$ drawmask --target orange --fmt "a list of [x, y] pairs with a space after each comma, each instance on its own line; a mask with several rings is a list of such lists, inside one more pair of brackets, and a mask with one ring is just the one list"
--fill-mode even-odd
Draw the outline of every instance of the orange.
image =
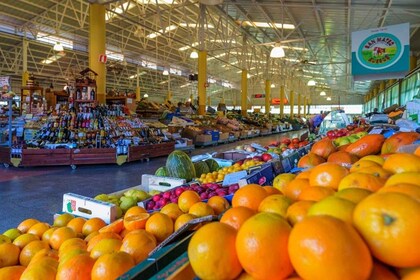
[[149, 219], [150, 215], [149, 213], [141, 213], [137, 215], [131, 215], [127, 217], [124, 218], [123, 223], [124, 228], [130, 231], [133, 230], [140, 229], [144, 229], [147, 221]]
[[236, 231], [233, 227], [220, 222], [212, 222], [201, 227], [192, 237], [188, 246], [188, 257], [191, 265], [196, 275], [202, 279], [234, 279], [241, 273], [242, 269], [235, 249]]
[[[54, 275], [55, 275], [57, 267], [58, 267], [59, 263], [56, 257], [57, 256], [40, 256], [39, 258], [37, 257], [38, 253], [33, 257], [33, 258], [27, 268], [27, 269], [41, 267], [49, 267], [54, 269]], [[43, 278], [34, 278], [37, 279], [45, 279]], [[39, 251], [42, 252], [43, 250]]]
[[66, 240], [65, 240], [60, 247], [58, 251], [60, 257], [64, 256], [66, 253], [70, 251], [75, 249], [79, 249], [86, 250], [87, 248], [87, 242], [82, 239], [78, 238], [71, 238]]
[[54, 249], [58, 250], [61, 245], [65, 240], [76, 237], [76, 233], [71, 228], [67, 227], [60, 227], [53, 232], [49, 241], [50, 246]]
[[160, 212], [154, 214], [147, 220], [145, 228], [147, 232], [148, 232], [155, 236], [156, 240], [159, 242], [161, 242], [172, 234], [174, 229], [173, 227], [173, 223], [172, 219], [168, 216], [162, 213], [158, 213]]
[[174, 203], [167, 203], [160, 211], [160, 212], [167, 215], [174, 221], [181, 215], [183, 214], [183, 213], [179, 207], [178, 204]]
[[19, 280], [26, 267], [19, 265], [15, 265], [17, 266], [11, 266], [0, 268], [0, 279], [9, 280]]
[[183, 225], [189, 222], [189, 221], [194, 219], [198, 217], [188, 213], [183, 213], [185, 214], [180, 215], [176, 220], [174, 224], [174, 231], [176, 231], [180, 229]]
[[330, 196], [318, 202], [311, 206], [307, 213], [308, 216], [329, 215], [344, 221], [350, 224], [352, 223], [352, 215], [355, 207], [354, 203], [348, 200], [340, 198], [336, 196]]
[[388, 179], [385, 184], [385, 186], [395, 185], [398, 184], [403, 183], [414, 184], [420, 186], [420, 172], [414, 173], [416, 172], [407, 172], [409, 173], [405, 173], [395, 174], [388, 178]]
[[254, 184], [249, 184], [244, 186], [237, 190], [233, 196], [232, 201], [232, 205], [233, 207], [242, 206], [247, 207], [253, 210], [257, 211], [259, 206], [259, 205], [264, 198], [267, 197], [267, 192], [260, 185]]
[[281, 192], [283, 193], [283, 188], [290, 182], [295, 179], [296, 175], [295, 174], [287, 173], [283, 173], [276, 176], [273, 181], [273, 187], [277, 189]]
[[369, 160], [362, 158], [351, 166], [350, 170], [351, 174], [353, 172], [357, 172], [366, 168], [373, 167], [373, 166], [377, 167], [381, 167], [381, 166], [377, 161]]
[[19, 256], [19, 260], [20, 264], [24, 266], [28, 266], [32, 258], [38, 252], [43, 249], [50, 249], [49, 245], [47, 242], [39, 240], [35, 240], [26, 245], [21, 251]]
[[0, 268], [8, 266], [12, 266], [20, 264], [19, 263], [20, 248], [18, 246], [11, 243], [4, 243], [0, 244]]
[[39, 238], [38, 236], [33, 234], [26, 233], [17, 237], [13, 242], [13, 244], [17, 246], [21, 249], [31, 242], [37, 240], [39, 240]]
[[114, 280], [135, 266], [135, 262], [133, 258], [129, 254], [125, 252], [120, 251], [109, 254], [106, 254], [97, 259], [92, 269], [91, 276], [91, 280]]
[[43, 233], [42, 238], [43, 241], [49, 242], [49, 238], [50, 240], [52, 233], [58, 228], [54, 227], [52, 227], [50, 228]]
[[369, 167], [362, 169], [359, 170], [358, 173], [364, 173], [373, 175], [377, 177], [388, 179], [392, 174], [384, 169], [380, 166], [372, 166], [370, 167]]
[[402, 280], [416, 280], [420, 279], [420, 266], [416, 267], [399, 269], [398, 272]]
[[368, 279], [372, 268], [372, 259], [368, 248], [357, 232], [351, 225], [331, 216], [312, 216], [305, 219], [294, 226], [291, 232], [288, 245], [288, 251], [290, 255], [291, 261], [298, 275], [304, 279], [330, 279], [351, 280]]
[[291, 200], [285, 196], [281, 194], [277, 194], [275, 195], [271, 195], [266, 197], [260, 204], [258, 210], [260, 212], [265, 212], [274, 213], [284, 217], [286, 217], [287, 208], [291, 205]]
[[32, 257], [30, 262], [28, 266], [32, 264], [30, 263], [34, 263], [38, 261], [43, 258], [49, 258], [54, 259], [58, 261], [59, 260], [59, 256], [58, 255], [57, 250], [51, 249], [42, 249], [39, 251]]
[[133, 206], [128, 209], [124, 215], [124, 219], [126, 217], [128, 217], [132, 215], [137, 215], [143, 213], [147, 213], [147, 212], [143, 207], [137, 206]]
[[338, 189], [338, 186], [342, 178], [348, 174], [348, 170], [344, 167], [338, 164], [334, 163], [330, 163], [326, 162], [313, 168], [310, 175], [309, 182], [310, 186], [330, 187], [336, 190]]
[[[218, 215], [226, 211], [230, 207], [229, 203], [226, 199], [226, 198], [218, 196], [212, 196], [207, 202], [207, 203], [213, 210], [216, 215]], [[274, 188], [272, 188], [274, 187], [268, 187], [271, 188], [273, 190], [278, 190]]]
[[155, 237], [151, 234], [144, 230], [139, 230], [138, 232], [130, 234], [123, 239], [120, 251], [124, 251], [132, 256], [136, 264], [141, 262], [146, 259], [151, 251], [156, 248], [157, 244]]
[[391, 154], [385, 161], [383, 165], [383, 168], [388, 171], [392, 173], [400, 173], [415, 172], [420, 173], [420, 157], [416, 156], [417, 155], [403, 153], [400, 153], [396, 154]]
[[359, 160], [357, 156], [344, 151], [338, 151], [329, 155], [328, 159], [326, 160], [329, 162], [335, 163], [343, 165], [350, 165], [358, 161]]
[[191, 206], [188, 212], [188, 213], [193, 215], [197, 217], [202, 217], [212, 215], [214, 215], [214, 211], [207, 203], [203, 202], [197, 202]]
[[323, 138], [323, 139], [314, 143], [311, 149], [311, 152], [316, 154], [324, 158], [325, 159], [327, 159], [329, 155], [337, 150], [331, 139], [327, 138]]
[[295, 179], [292, 181], [284, 187], [283, 192], [283, 194], [293, 201], [297, 201], [300, 194], [305, 188], [309, 188], [309, 180], [307, 179]]
[[420, 186], [415, 185], [406, 183], [403, 183], [399, 184], [386, 187], [384, 187], [377, 192], [393, 192], [405, 194], [416, 200], [420, 203]]
[[385, 160], [383, 157], [376, 155], [368, 155], [363, 157], [359, 160], [367, 160], [375, 162], [382, 166]]
[[64, 263], [58, 267], [56, 276], [56, 280], [66, 280], [70, 279], [85, 280], [91, 280], [91, 272], [93, 267], [96, 261], [90, 257], [86, 254], [80, 254], [74, 256]]
[[196, 192], [189, 190], [182, 192], [180, 196], [178, 198], [178, 205], [182, 212], [187, 213], [190, 207], [197, 202], [200, 202], [201, 200], [200, 196], [196, 193]]
[[[55, 280], [56, 276], [57, 268], [51, 265], [45, 265], [41, 263], [36, 264], [38, 265], [31, 266], [26, 269], [22, 274], [20, 280], [32, 280], [36, 279], [49, 280]], [[52, 263], [58, 261], [52, 260], [51, 260]]]
[[27, 233], [30, 233], [36, 235], [41, 239], [44, 232], [48, 230], [50, 227], [51, 226], [47, 223], [40, 222], [40, 223], [35, 224], [28, 229]]
[[297, 164], [297, 167], [302, 168], [310, 168], [325, 162], [327, 161], [322, 157], [314, 153], [310, 152], [307, 154], [300, 158]]
[[104, 239], [113, 239], [122, 240], [122, 239], [118, 234], [111, 232], [103, 232], [105, 233], [100, 233], [88, 241], [87, 247], [87, 251], [90, 252], [94, 247], [97, 243]]
[[40, 221], [36, 219], [31, 218], [23, 221], [18, 225], [17, 229], [22, 233], [26, 233], [29, 229], [29, 228], [38, 223], [40, 223]]
[[340, 190], [334, 194], [336, 196], [350, 201], [356, 204], [358, 203], [366, 197], [373, 193], [372, 192], [372, 191], [366, 189], [354, 188], [348, 188], [346, 189]]
[[236, 249], [238, 256], [240, 262], [246, 272], [256, 279], [275, 279], [283, 279], [291, 274], [293, 270], [287, 250], [287, 245], [291, 229], [290, 226], [284, 218], [276, 214], [270, 213], [259, 213], [246, 221], [239, 230], [236, 239]]
[[69, 227], [73, 229], [77, 234], [82, 233], [83, 226], [86, 221], [86, 219], [81, 217], [76, 217], [68, 222], [67, 227]]
[[298, 200], [318, 201], [319, 201], [326, 197], [333, 195], [335, 192], [335, 190], [331, 188], [325, 187], [311, 186], [313, 187], [309, 187], [302, 190], [298, 197]]
[[72, 214], [66, 213], [64, 213], [60, 215], [56, 217], [55, 217], [54, 221], [53, 226], [62, 227], [66, 226], [70, 220], [74, 219], [75, 218]]
[[419, 146], [415, 149], [414, 154], [415, 155], [420, 157], [420, 146]]
[[399, 278], [388, 268], [384, 265], [380, 263], [375, 261], [373, 264], [373, 268], [371, 272], [371, 274], [368, 280], [398, 280]]
[[237, 230], [242, 226], [245, 221], [257, 213], [253, 210], [249, 208], [242, 206], [237, 206], [239, 207], [235, 207], [231, 208], [225, 212], [220, 220], [221, 223], [223, 223], [227, 224], [231, 226]]
[[99, 235], [99, 231], [95, 231], [91, 233], [83, 239], [86, 240], [84, 241], [88, 242], [94, 237], [97, 235]]
[[302, 221], [306, 216], [309, 209], [315, 202], [313, 201], [306, 201], [302, 200], [304, 201], [298, 201], [292, 204], [287, 210], [286, 217], [288, 221], [291, 225], [295, 225], [297, 223]]
[[339, 184], [338, 189], [341, 190], [349, 188], [360, 188], [369, 190], [373, 192], [377, 191], [385, 185], [386, 179], [382, 178], [370, 174], [355, 172], [346, 176], [341, 180]]
[[70, 250], [65, 252], [62, 256], [59, 257], [59, 265], [62, 265], [72, 258], [77, 255], [81, 255], [81, 254], [85, 255], [90, 256], [89, 252], [88, 252], [84, 249], [78, 248], [80, 249], [75, 248], [77, 249], [70, 249]]
[[308, 169], [304, 170], [298, 174], [296, 175], [296, 179], [305, 179], [309, 180], [310, 174], [310, 173], [312, 169]]
[[118, 239], [108, 238], [110, 239], [103, 239], [101, 240], [97, 243], [95, 245], [90, 252], [90, 257], [94, 259], [98, 259], [99, 257], [103, 255], [108, 254], [119, 251], [121, 247], [122, 243], [122, 241]]
[[91, 233], [95, 231], [99, 231], [102, 227], [106, 226], [106, 224], [102, 219], [98, 218], [95, 217], [90, 219], [85, 222], [82, 228], [82, 233], [84, 236], [88, 236]]
[[119, 218], [121, 219], [118, 219], [108, 225], [103, 227], [100, 230], [99, 228], [99, 233], [108, 232], [113, 232], [119, 234], [124, 228], [124, 223], [123, 218]]
[[267, 195], [277, 194], [281, 194], [281, 192], [277, 189], [271, 186], [263, 186], [263, 189], [265, 189], [267, 193]]
[[417, 243], [420, 230], [420, 203], [406, 195], [398, 193], [385, 192], [372, 194], [360, 202], [356, 207], [353, 214], [353, 223], [365, 240], [375, 257], [386, 264], [398, 267], [407, 267], [420, 265], [420, 251], [417, 246], [412, 246]]

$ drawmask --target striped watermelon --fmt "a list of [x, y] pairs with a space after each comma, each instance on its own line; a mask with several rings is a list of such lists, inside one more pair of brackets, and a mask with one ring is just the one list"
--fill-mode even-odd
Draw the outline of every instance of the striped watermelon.
[[205, 162], [208, 166], [211, 173], [212, 172], [219, 170], [219, 165], [216, 160], [212, 159], [209, 159], [205, 160]]
[[168, 176], [168, 172], [166, 166], [164, 166], [159, 168], [155, 171], [155, 175], [157, 176], [161, 176], [164, 177]]
[[168, 157], [166, 162], [166, 166], [169, 176], [172, 177], [186, 179], [188, 183], [189, 181], [196, 177], [195, 167], [190, 158], [184, 151], [174, 150]]
[[210, 171], [210, 170], [207, 164], [203, 161], [198, 161], [200, 162], [195, 162], [194, 165], [196, 173], [196, 176], [199, 177], [203, 174], [209, 173]]

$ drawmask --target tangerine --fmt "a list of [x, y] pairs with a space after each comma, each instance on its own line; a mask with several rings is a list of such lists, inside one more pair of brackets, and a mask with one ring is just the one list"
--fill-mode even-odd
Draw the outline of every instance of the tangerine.
[[145, 227], [146, 231], [150, 233], [155, 236], [156, 240], [159, 242], [161, 242], [172, 234], [174, 229], [173, 226], [173, 222], [171, 218], [165, 214], [159, 212], [154, 214], [147, 220]]
[[291, 228], [285, 219], [279, 215], [271, 213], [266, 213], [262, 212], [255, 215], [246, 221], [239, 230], [236, 239], [236, 249], [239, 260], [245, 271], [255, 279], [274, 279], [283, 279], [290, 275], [293, 271], [289, 256], [287, 249], [287, 245]]
[[260, 185], [254, 184], [249, 184], [244, 186], [237, 190], [233, 196], [232, 201], [232, 206], [235, 207], [240, 206], [244, 206], [256, 211], [258, 210], [259, 205], [264, 198], [267, 197], [267, 192]]
[[14, 266], [9, 266], [1, 268], [0, 269], [0, 279], [9, 280], [19, 280], [26, 267], [21, 265], [16, 265]]
[[368, 248], [357, 232], [351, 225], [333, 217], [324, 215], [308, 217], [294, 226], [291, 232], [288, 245], [288, 250], [292, 264], [298, 274], [304, 279], [329, 279], [354, 280], [367, 279], [371, 273], [372, 265], [372, 259]]
[[370, 174], [357, 172], [353, 172], [355, 173], [351, 173], [343, 178], [340, 182], [338, 188], [340, 190], [342, 190], [350, 188], [360, 188], [369, 190], [373, 192], [377, 191], [385, 185], [386, 179], [375, 176]]
[[47, 242], [39, 240], [35, 240], [26, 245], [21, 251], [19, 256], [19, 260], [20, 264], [24, 266], [28, 266], [31, 260], [35, 255], [35, 254], [43, 249], [50, 249], [49, 245]]
[[183, 192], [182, 192], [180, 196], [178, 198], [178, 205], [182, 212], [187, 213], [192, 205], [196, 203], [201, 201], [201, 200], [200, 196], [194, 191], [188, 190]]
[[350, 201], [356, 204], [358, 203], [373, 192], [367, 189], [353, 188], [346, 188], [348, 189], [344, 189], [340, 190], [334, 194], [336, 196]]
[[88, 236], [90, 234], [95, 231], [99, 231], [102, 227], [106, 226], [106, 224], [102, 219], [95, 217], [90, 219], [85, 222], [82, 228], [82, 233], [84, 236]]
[[302, 200], [303, 201], [298, 201], [294, 203], [288, 208], [286, 213], [286, 217], [288, 221], [291, 225], [295, 225], [297, 223], [302, 221], [306, 216], [309, 209], [316, 202], [312, 201], [308, 201]]
[[[212, 196], [207, 202], [208, 205], [213, 209], [215, 214], [218, 215], [224, 212], [230, 207], [229, 203], [226, 198], [219, 196]], [[269, 188], [272, 190], [275, 190], [279, 192], [279, 193], [281, 192], [272, 187], [266, 187]]]
[[298, 197], [298, 200], [317, 201], [319, 201], [325, 198], [334, 194], [335, 190], [331, 188], [326, 187], [312, 186], [313, 187], [309, 187], [302, 190]]
[[64, 213], [62, 214], [57, 216], [54, 220], [53, 226], [59, 227], [63, 227], [68, 225], [69, 221], [75, 218], [74, 215], [73, 215], [69, 213]]
[[76, 234], [73, 229], [72, 229], [68, 227], [60, 227], [53, 232], [50, 239], [49, 238], [49, 243], [52, 249], [58, 250], [62, 243], [68, 239], [75, 238], [76, 236]]
[[257, 213], [253, 210], [247, 207], [241, 206], [236, 206], [238, 207], [233, 207], [228, 210], [225, 212], [220, 220], [220, 222], [227, 224], [233, 227], [237, 230], [242, 226], [245, 221]]
[[375, 261], [373, 264], [373, 268], [371, 272], [371, 274], [368, 280], [397, 280], [399, 279], [389, 268], [384, 265], [380, 263]]
[[40, 223], [35, 224], [28, 229], [27, 233], [33, 234], [38, 236], [41, 240], [43, 233], [48, 230], [50, 227], [51, 226], [47, 223], [40, 222]]
[[139, 230], [134, 233], [129, 234], [123, 239], [122, 244], [120, 250], [130, 254], [133, 258], [136, 264], [140, 263], [147, 258], [150, 252], [156, 248], [157, 244], [155, 237], [151, 234], [144, 230]]
[[41, 239], [44, 241], [49, 242], [49, 238], [50, 240], [52, 233], [58, 228], [56, 227], [52, 227], [50, 228], [44, 232]]
[[[226, 224], [219, 222], [212, 222], [201, 227], [192, 237], [188, 246], [188, 257], [192, 267], [197, 276], [202, 279], [234, 279], [242, 272], [242, 267], [239, 261], [235, 248], [236, 234], [236, 230], [232, 227]], [[223, 251], [219, 249], [223, 247]]]
[[361, 170], [364, 170], [365, 168], [376, 167], [381, 167], [381, 165], [376, 161], [365, 159], [365, 157], [364, 157], [352, 165], [349, 171], [351, 172], [349, 173], [358, 172]]
[[126, 272], [130, 269], [135, 266], [135, 262], [133, 258], [127, 253], [122, 251], [114, 252], [115, 253], [106, 254], [98, 258], [95, 263], [92, 269], [91, 274], [91, 280], [114, 280]]
[[167, 215], [175, 222], [175, 221], [179, 216], [183, 214], [183, 213], [179, 207], [178, 204], [174, 203], [167, 203], [160, 211], [160, 212]]
[[108, 232], [113, 232], [119, 234], [124, 228], [124, 223], [123, 218], [120, 218], [116, 220], [108, 225], [103, 227], [100, 230], [99, 228], [99, 233]]
[[283, 188], [290, 182], [295, 179], [296, 175], [291, 173], [283, 173], [276, 176], [273, 181], [273, 187], [277, 189], [282, 193], [283, 193]]
[[26, 233], [17, 237], [13, 242], [13, 244], [17, 246], [21, 249], [31, 242], [37, 240], [39, 240], [39, 237], [36, 235], [28, 233]]
[[124, 217], [124, 218], [128, 217], [132, 215], [137, 215], [143, 213], [147, 213], [147, 209], [146, 211], [144, 208], [137, 205], [131, 207], [125, 212]]
[[30, 218], [23, 221], [18, 225], [17, 229], [22, 233], [26, 233], [29, 229], [29, 228], [38, 223], [40, 223], [40, 221], [36, 219]]
[[392, 154], [388, 156], [383, 165], [383, 168], [388, 171], [394, 174], [397, 173], [402, 173], [413, 172], [420, 173], [420, 157], [417, 156], [412, 154], [403, 153], [399, 153], [397, 154]]
[[267, 193], [267, 195], [280, 194], [281, 194], [281, 193], [278, 189], [271, 186], [263, 186], [263, 189], [265, 189]]
[[303, 190], [310, 187], [308, 179], [300, 179], [296, 178], [288, 184], [287, 184], [283, 190], [284, 195], [293, 201], [297, 201], [300, 194]]
[[90, 257], [94, 259], [97, 259], [103, 255], [112, 253], [117, 252], [121, 249], [122, 241], [118, 239], [110, 238], [108, 239], [103, 239], [101, 240], [97, 243], [95, 245], [90, 252]]
[[76, 217], [68, 222], [67, 227], [69, 227], [71, 228], [78, 234], [82, 233], [83, 226], [86, 221], [86, 219], [81, 217]]
[[329, 215], [344, 221], [350, 224], [352, 223], [352, 216], [355, 206], [355, 204], [345, 199], [340, 198], [336, 196], [330, 196], [316, 203], [310, 207], [307, 213], [308, 216]]
[[348, 174], [348, 170], [344, 167], [338, 164], [334, 163], [330, 163], [326, 162], [313, 168], [310, 175], [309, 182], [310, 186], [330, 187], [337, 190], [340, 182], [342, 178], [343, 178]]
[[140, 229], [144, 229], [147, 221], [149, 219], [150, 215], [149, 213], [142, 213], [135, 215], [131, 215], [127, 217], [124, 217], [123, 224], [124, 228], [130, 231], [133, 230]]
[[104, 239], [113, 239], [122, 240], [122, 238], [118, 234], [111, 232], [103, 232], [105, 233], [100, 233], [91, 238], [88, 242], [87, 247], [87, 251], [90, 252], [92, 252], [91, 251], [97, 243]]
[[61, 257], [65, 255], [68, 252], [75, 249], [79, 249], [86, 250], [87, 248], [87, 242], [84, 240], [80, 238], [71, 238], [66, 240], [65, 240], [61, 245], [58, 251], [59, 256]]
[[266, 197], [260, 204], [258, 210], [260, 212], [265, 212], [274, 213], [284, 217], [286, 217], [287, 208], [292, 204], [291, 200], [287, 197], [281, 194], [277, 194], [275, 195], [271, 195]]
[[295, 178], [298, 179], [305, 179], [309, 180], [310, 174], [310, 173], [312, 169], [307, 169], [305, 170], [304, 170], [301, 172], [297, 174]]
[[363, 237], [370, 248], [373, 255], [379, 260], [389, 265], [400, 267], [420, 266], [420, 250], [412, 244], [416, 244], [420, 230], [420, 203], [414, 199], [404, 194], [388, 192], [382, 192], [370, 195], [360, 202], [356, 207], [353, 214], [353, 223]]
[[374, 175], [374, 176], [385, 179], [389, 178], [392, 174], [380, 166], [372, 166], [370, 167], [364, 168], [359, 170], [358, 173], [362, 173]]
[[375, 162], [382, 166], [385, 160], [383, 157], [376, 155], [368, 155], [363, 157], [359, 160], [367, 160]]
[[299, 159], [297, 166], [297, 167], [302, 168], [310, 168], [325, 162], [327, 161], [322, 157], [314, 153], [310, 152], [306, 155], [305, 155]]
[[405, 194], [416, 200], [420, 202], [420, 186], [414, 185], [412, 184], [403, 183], [399, 184], [386, 187], [384, 187], [377, 192], [392, 192]]
[[416, 172], [409, 172], [405, 173], [394, 174], [390, 177], [389, 177], [385, 184], [385, 188], [387, 186], [396, 185], [402, 183], [414, 184], [420, 186], [420, 172], [414, 173]]
[[56, 280], [67, 280], [71, 279], [84, 280], [91, 280], [91, 274], [93, 267], [96, 261], [89, 256], [90, 255], [84, 254], [79, 254], [72, 257], [65, 262], [59, 265], [56, 276]]
[[196, 218], [198, 218], [197, 217], [193, 215], [188, 213], [183, 213], [185, 214], [180, 215], [176, 220], [174, 224], [174, 231], [176, 231], [180, 229], [183, 225]]
[[202, 217], [210, 215], [214, 215], [214, 211], [207, 203], [203, 202], [197, 202], [191, 206], [188, 212], [188, 213], [193, 215], [197, 217]]
[[10, 266], [14, 266], [19, 264], [19, 261], [20, 249], [17, 245], [10, 243], [4, 243], [0, 244], [0, 268]]

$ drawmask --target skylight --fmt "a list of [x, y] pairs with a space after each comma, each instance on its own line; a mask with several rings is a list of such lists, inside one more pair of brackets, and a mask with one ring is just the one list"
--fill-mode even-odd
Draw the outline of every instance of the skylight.
[[174, 30], [178, 28], [176, 25], [169, 25], [168, 27], [161, 29], [156, 32], [151, 33], [146, 36], [147, 38], [152, 39], [162, 35], [166, 33], [167, 32]]
[[50, 64], [65, 56], [65, 55], [64, 51], [63, 53], [58, 53], [52, 56], [48, 57], [48, 58], [41, 61], [41, 64]]
[[119, 14], [123, 14], [126, 11], [134, 7], [135, 6], [131, 1], [120, 4], [111, 10], [111, 12], [107, 12], [105, 16], [105, 20], [108, 21], [115, 17]]
[[38, 32], [37, 37], [36, 35], [36, 40], [42, 42], [49, 44], [54, 45], [58, 42], [65, 48], [69, 49], [73, 49], [73, 41], [60, 37], [56, 36], [41, 32]]
[[243, 22], [238, 22], [240, 23], [247, 26], [254, 26], [264, 28], [272, 28], [275, 26], [276, 28], [289, 29], [295, 29], [295, 26], [292, 24], [272, 23], [264, 22], [257, 22], [245, 21], [241, 21]]
[[114, 60], [123, 61], [124, 59], [124, 55], [120, 53], [109, 51], [107, 49], [106, 53], [107, 57], [112, 60]]

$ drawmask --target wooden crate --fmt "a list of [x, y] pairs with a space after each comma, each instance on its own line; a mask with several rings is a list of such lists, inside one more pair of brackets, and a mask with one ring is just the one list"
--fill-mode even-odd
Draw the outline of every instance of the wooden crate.
[[72, 149], [22, 149], [22, 160], [19, 166], [45, 166], [66, 165], [71, 165], [71, 157]]
[[0, 163], [9, 164], [10, 164], [10, 148], [6, 147], [0, 147]]
[[116, 148], [86, 148], [84, 149], [73, 149], [71, 156], [71, 165], [97, 164], [101, 164], [116, 163]]

